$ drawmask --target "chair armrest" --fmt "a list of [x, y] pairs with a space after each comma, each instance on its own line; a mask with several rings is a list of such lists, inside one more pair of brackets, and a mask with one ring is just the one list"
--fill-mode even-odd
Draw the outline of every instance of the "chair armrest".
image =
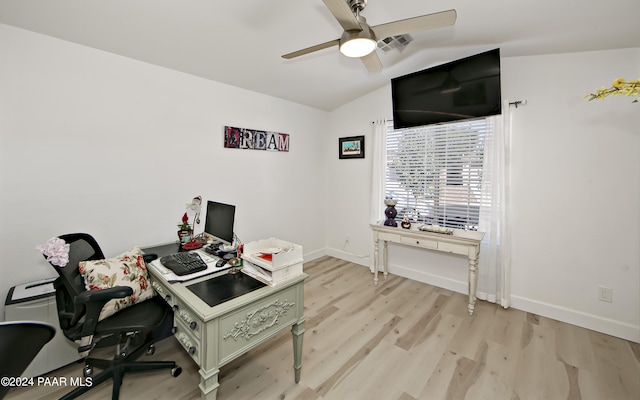
[[82, 329], [81, 336], [88, 336], [93, 334], [99, 321], [99, 315], [104, 305], [109, 301], [113, 299], [123, 298], [132, 294], [133, 294], [133, 288], [126, 286], [116, 286], [114, 287], [97, 290], [88, 290], [79, 294], [74, 298], [74, 302], [85, 306], [86, 312], [84, 316], [85, 320], [82, 324]]
[[88, 290], [83, 292], [79, 294], [73, 299], [76, 304], [87, 304], [91, 302], [101, 302], [104, 306], [109, 300], [119, 298], [123, 298], [132, 294], [133, 294], [133, 288], [126, 286], [117, 286], [98, 290]]

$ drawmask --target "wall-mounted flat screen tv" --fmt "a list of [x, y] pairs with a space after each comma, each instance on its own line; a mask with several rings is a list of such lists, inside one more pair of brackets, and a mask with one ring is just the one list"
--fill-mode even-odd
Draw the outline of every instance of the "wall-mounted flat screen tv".
[[399, 77], [391, 79], [394, 127], [396, 129], [495, 115], [501, 113], [500, 52], [496, 49]]

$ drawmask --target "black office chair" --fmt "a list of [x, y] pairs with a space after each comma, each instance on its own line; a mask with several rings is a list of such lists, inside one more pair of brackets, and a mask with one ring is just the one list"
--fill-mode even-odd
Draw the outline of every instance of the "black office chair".
[[128, 297], [133, 291], [131, 287], [119, 286], [98, 290], [86, 290], [84, 280], [78, 269], [78, 262], [105, 259], [104, 255], [97, 242], [91, 235], [82, 232], [58, 236], [70, 246], [68, 263], [64, 268], [52, 265], [59, 275], [54, 284], [59, 319], [62, 332], [69, 340], [76, 341], [90, 336], [91, 340], [89, 344], [79, 346], [78, 350], [79, 354], [90, 353], [95, 347], [116, 346], [116, 353], [112, 361], [87, 357], [85, 361], [86, 365], [83, 371], [85, 377], [92, 376], [94, 366], [102, 370], [98, 375], [92, 377], [92, 386], [80, 386], [60, 399], [75, 398], [109, 379], [113, 380], [112, 400], [118, 399], [123, 376], [127, 372], [143, 371], [168, 368], [172, 376], [177, 377], [182, 370], [173, 362], [139, 362], [134, 360], [144, 352], [150, 355], [154, 352], [153, 343], [172, 334], [174, 314], [169, 305], [156, 295], [152, 298], [135, 304], [99, 321], [99, 315], [102, 308], [110, 299]]
[[3, 379], [3, 383], [0, 386], [0, 399], [4, 398], [10, 389], [12, 382], [5, 382], [5, 377], [11, 378], [20, 377], [43, 347], [47, 343], [54, 337], [56, 331], [53, 326], [41, 322], [29, 321], [15, 321], [11, 322], [0, 322], [0, 361], [0, 375]]

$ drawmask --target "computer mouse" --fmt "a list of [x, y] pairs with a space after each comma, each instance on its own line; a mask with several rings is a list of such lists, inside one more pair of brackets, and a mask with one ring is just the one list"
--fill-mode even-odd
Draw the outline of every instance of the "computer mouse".
[[144, 263], [149, 263], [153, 261], [158, 258], [158, 255], [154, 253], [149, 253], [151, 254], [144, 254], [143, 256], [143, 260], [146, 262]]
[[217, 260], [216, 267], [218, 267], [219, 268], [224, 266], [227, 262], [227, 260], [221, 258], [218, 262]]

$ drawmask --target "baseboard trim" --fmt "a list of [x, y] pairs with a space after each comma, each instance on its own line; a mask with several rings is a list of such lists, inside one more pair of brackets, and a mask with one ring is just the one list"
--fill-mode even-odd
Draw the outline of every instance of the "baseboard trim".
[[312, 261], [326, 255], [326, 253], [325, 249], [321, 249], [321, 250], [314, 251], [309, 253], [304, 253], [303, 258], [305, 262]]
[[518, 296], [511, 295], [511, 306], [516, 309], [542, 316], [613, 336], [638, 343], [640, 343], [640, 326], [634, 326], [630, 324], [575, 310]]
[[389, 264], [389, 273], [404, 277], [435, 286], [463, 294], [468, 294], [468, 283], [441, 276], [410, 268], [409, 267], [393, 265]]
[[[575, 310], [518, 296], [511, 295], [511, 307], [520, 310], [549, 318], [634, 342], [640, 343], [640, 327], [630, 324]], [[458, 293], [467, 294], [468, 283], [409, 268], [390, 264], [389, 273], [404, 277], [439, 287], [451, 290]], [[370, 257], [361, 256], [338, 250], [328, 248], [322, 251], [323, 255], [328, 255], [369, 268]]]
[[330, 256], [354, 263], [369, 268], [370, 259], [369, 255], [364, 256], [351, 253], [339, 250], [327, 248], [324, 252], [324, 255]]

